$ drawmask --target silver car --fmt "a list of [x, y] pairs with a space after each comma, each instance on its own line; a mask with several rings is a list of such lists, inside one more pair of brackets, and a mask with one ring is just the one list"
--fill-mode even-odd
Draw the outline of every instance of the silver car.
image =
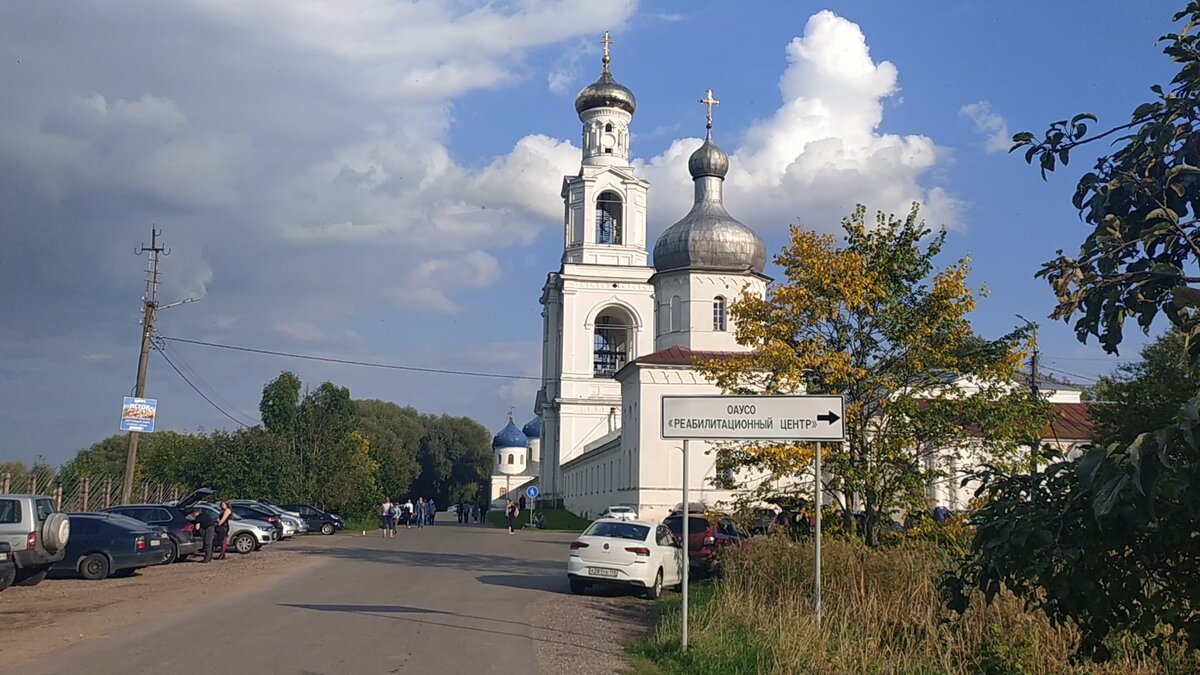
[[[229, 522], [228, 544], [236, 553], [247, 554], [277, 540], [279, 531], [269, 522], [246, 518], [234, 514]], [[205, 503], [197, 505], [210, 511], [215, 519], [219, 518], [220, 513], [218, 507]], [[219, 546], [219, 542], [215, 542], [215, 546]]]

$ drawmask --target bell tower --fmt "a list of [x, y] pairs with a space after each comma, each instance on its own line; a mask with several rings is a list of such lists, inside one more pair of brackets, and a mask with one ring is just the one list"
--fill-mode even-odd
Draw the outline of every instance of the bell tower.
[[580, 173], [564, 179], [561, 195], [564, 201], [564, 263], [646, 266], [648, 259], [646, 232], [646, 197], [649, 183], [636, 177], [630, 164], [629, 128], [636, 106], [636, 100], [631, 90], [616, 82], [611, 73], [610, 36], [605, 32], [601, 75], [596, 82], [584, 88], [576, 98], [575, 107], [582, 125], [582, 159]]
[[578, 94], [574, 105], [582, 127], [582, 155], [579, 173], [564, 178], [560, 195], [564, 204], [564, 234], [560, 271], [550, 273], [542, 292], [543, 341], [542, 384], [535, 406], [542, 423], [541, 487], [547, 504], [561, 503], [565, 495], [561, 482], [562, 466], [583, 455], [594, 442], [609, 442], [620, 430], [622, 408], [620, 383], [614, 377], [627, 363], [654, 350], [654, 305], [646, 230], [648, 183], [635, 175], [631, 162], [629, 126], [637, 106], [633, 91], [615, 81], [611, 71], [611, 37], [605, 33], [601, 75]]

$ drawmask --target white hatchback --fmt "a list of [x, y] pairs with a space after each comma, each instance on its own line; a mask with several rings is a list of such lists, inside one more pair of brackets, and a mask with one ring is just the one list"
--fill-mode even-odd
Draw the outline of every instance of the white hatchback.
[[572, 593], [581, 594], [594, 584], [621, 584], [644, 588], [647, 599], [659, 598], [665, 586], [677, 586], [681, 585], [684, 560], [680, 542], [666, 526], [643, 521], [606, 518], [595, 521], [570, 545], [567, 572]]

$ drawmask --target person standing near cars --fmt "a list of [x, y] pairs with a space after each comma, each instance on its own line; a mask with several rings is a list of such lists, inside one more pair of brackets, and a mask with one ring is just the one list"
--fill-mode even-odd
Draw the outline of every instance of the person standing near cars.
[[423, 497], [419, 497], [415, 505], [415, 512], [416, 524], [418, 529], [423, 529], [427, 515], [426, 506], [425, 501]]
[[202, 562], [206, 563], [211, 562], [213, 553], [213, 544], [215, 532], [216, 519], [208, 509], [198, 506], [193, 509], [191, 518], [202, 531], [203, 551], [204, 556]]
[[380, 508], [381, 528], [383, 536], [386, 538], [393, 536], [394, 526], [394, 506], [389, 497], [386, 497]]
[[226, 552], [230, 527], [229, 522], [232, 518], [234, 514], [230, 505], [227, 501], [220, 501], [220, 513], [217, 520], [214, 533], [216, 538], [220, 543], [220, 553], [217, 559], [222, 560], [226, 559]]

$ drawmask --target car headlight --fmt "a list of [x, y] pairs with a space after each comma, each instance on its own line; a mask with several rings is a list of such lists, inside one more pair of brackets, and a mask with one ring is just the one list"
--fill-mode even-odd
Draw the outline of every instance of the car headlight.
[[266, 533], [269, 533], [275, 530], [273, 527], [265, 526], [259, 526], [259, 530]]

